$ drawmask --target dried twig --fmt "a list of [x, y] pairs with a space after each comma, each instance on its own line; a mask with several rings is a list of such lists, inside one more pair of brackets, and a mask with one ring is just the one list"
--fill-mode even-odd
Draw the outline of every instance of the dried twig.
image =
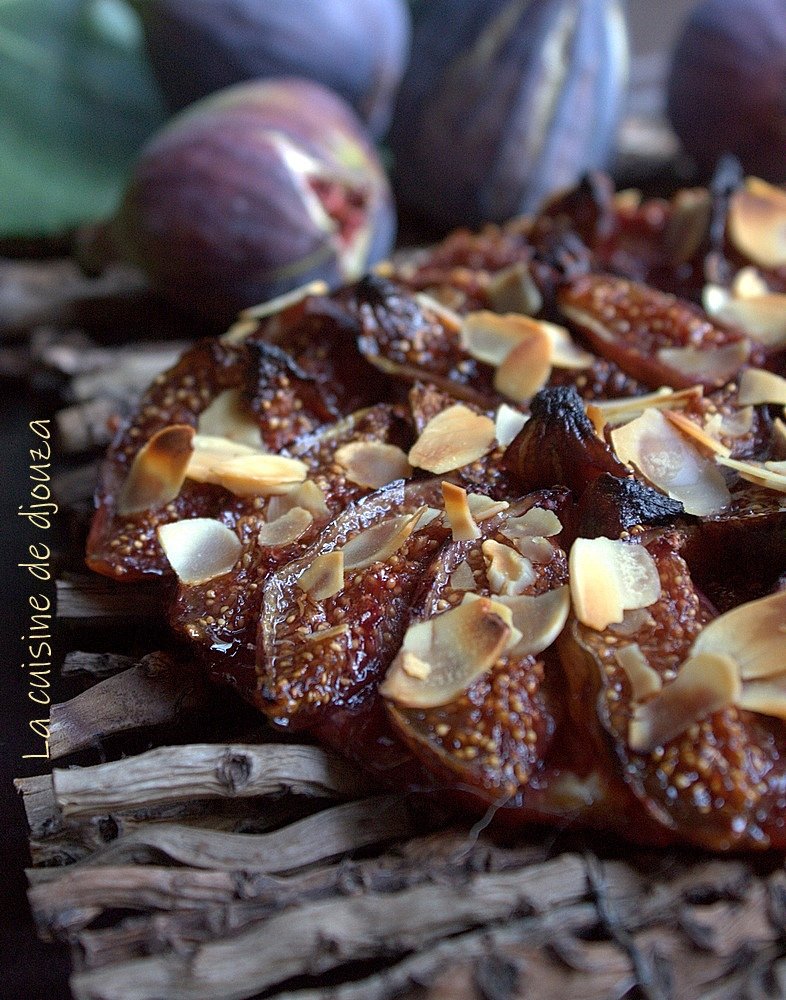
[[161, 619], [161, 606], [160, 593], [154, 584], [120, 584], [99, 576], [70, 575], [57, 581], [57, 616], [62, 619], [106, 619], [126, 625], [133, 621], [156, 621]]
[[135, 662], [132, 657], [109, 653], [96, 653], [80, 651], [73, 651], [66, 654], [60, 673], [64, 677], [87, 677], [94, 681], [100, 681], [133, 667]]

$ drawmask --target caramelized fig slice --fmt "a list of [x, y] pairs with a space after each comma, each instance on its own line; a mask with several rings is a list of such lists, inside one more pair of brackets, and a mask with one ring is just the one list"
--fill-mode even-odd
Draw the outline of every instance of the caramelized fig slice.
[[616, 363], [622, 370], [656, 388], [667, 385], [677, 389], [686, 388], [698, 382], [709, 388], [715, 388], [731, 380], [750, 355], [750, 344], [741, 332], [717, 325], [697, 306], [643, 284], [608, 275], [590, 274], [578, 278], [561, 289], [558, 297], [559, 309], [585, 336], [594, 350]]
[[[709, 616], [679, 552], [680, 534], [668, 530], [645, 543], [657, 566], [661, 584], [661, 594], [632, 629], [613, 626], [599, 632], [572, 619], [561, 636], [559, 648], [569, 689], [568, 706], [574, 722], [593, 743], [598, 760], [621, 776], [652, 818], [679, 839], [715, 850], [766, 848], [786, 843], [780, 816], [786, 742], [781, 723], [744, 712], [730, 704], [738, 686], [728, 675], [728, 663], [709, 664], [692, 657], [693, 645]], [[629, 643], [637, 646], [646, 667], [658, 675], [660, 683], [650, 684], [643, 701], [634, 699], [634, 685], [619, 649]], [[686, 668], [688, 672], [675, 689], [670, 687]]]
[[618, 477], [626, 477], [630, 472], [615, 456], [610, 447], [598, 437], [576, 390], [572, 386], [541, 390], [531, 402], [531, 417], [504, 453], [503, 463], [521, 490], [529, 491], [561, 484], [580, 494], [603, 472]]
[[[567, 616], [567, 561], [556, 539], [549, 538], [550, 558], [537, 566], [535, 576], [521, 596], [497, 596], [490, 584], [484, 547], [491, 543], [515, 552], [514, 543], [505, 533], [506, 524], [540, 508], [561, 515], [568, 499], [565, 492], [543, 491], [511, 504], [509, 508], [479, 523], [479, 537], [466, 541], [448, 541], [425, 572], [421, 592], [413, 608], [410, 627], [413, 636], [429, 621], [436, 631], [442, 615], [449, 616], [469, 601], [485, 600], [498, 621], [506, 621], [520, 636], [489, 663], [481, 659], [491, 646], [457, 632], [450, 648], [462, 665], [463, 689], [456, 672], [444, 670], [437, 648], [413, 649], [418, 659], [432, 666], [432, 673], [425, 678], [423, 707], [416, 707], [411, 690], [418, 691], [416, 678], [405, 685], [395, 682], [397, 669], [394, 664], [382, 689], [393, 728], [419, 760], [436, 778], [452, 787], [470, 788], [487, 801], [525, 798], [528, 784], [543, 774], [545, 756], [555, 729], [558, 701], [545, 680], [544, 650], [561, 630]], [[440, 680], [447, 701], [431, 690]], [[463, 644], [461, 655], [453, 647]]]
[[[356, 706], [374, 696], [377, 684], [401, 644], [410, 600], [426, 566], [450, 533], [441, 513], [442, 500], [440, 480], [430, 480], [405, 487], [399, 483], [380, 490], [354, 503], [329, 524], [310, 548], [268, 578], [264, 590], [264, 607], [258, 638], [258, 705], [279, 724], [299, 728], [317, 724], [349, 704]], [[343, 589], [320, 601], [297, 586], [298, 579], [313, 566], [315, 560], [335, 551], [344, 552]]]

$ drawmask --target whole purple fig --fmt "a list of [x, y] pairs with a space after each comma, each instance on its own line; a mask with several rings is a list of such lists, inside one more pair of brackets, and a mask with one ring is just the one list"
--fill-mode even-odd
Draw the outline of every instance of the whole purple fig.
[[626, 89], [628, 56], [627, 31], [620, 0], [432, 0], [416, 24], [411, 61], [400, 90], [391, 131], [397, 189], [402, 202], [447, 225], [476, 224], [486, 220], [499, 221], [536, 208], [553, 191], [573, 185], [584, 172], [606, 166], [614, 148], [616, 129]]
[[191, 311], [225, 322], [231, 320], [237, 310], [269, 299], [319, 277], [334, 286], [357, 278], [391, 249], [395, 231], [395, 214], [388, 182], [373, 148], [352, 110], [338, 97], [311, 81], [289, 79], [237, 85], [199, 103], [175, 118], [144, 148], [133, 170], [122, 204], [109, 230], [120, 255], [141, 267], [161, 294]]
[[668, 114], [683, 146], [704, 171], [710, 172], [722, 153], [732, 153], [740, 159], [745, 171], [775, 182], [786, 181], [786, 0], [707, 0], [690, 14], [674, 53], [668, 88]]
[[314, 80], [335, 91], [354, 107], [373, 135], [380, 136], [387, 127], [394, 96], [406, 64], [410, 38], [409, 12], [403, 0], [137, 0], [136, 5], [142, 19], [151, 64], [169, 105], [175, 111], [224, 87], [256, 78], [298, 76]]

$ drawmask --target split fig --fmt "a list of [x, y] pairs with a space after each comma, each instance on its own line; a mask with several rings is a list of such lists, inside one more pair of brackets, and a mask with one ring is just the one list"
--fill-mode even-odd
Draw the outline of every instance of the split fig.
[[151, 64], [171, 110], [177, 110], [222, 88], [252, 79], [287, 76], [302, 76], [325, 85], [351, 104], [375, 136], [381, 135], [388, 124], [392, 102], [406, 64], [410, 37], [409, 13], [402, 0], [204, 0], [137, 0]]
[[536, 0], [433, 0], [416, 23], [411, 61], [400, 90], [391, 130], [399, 200], [446, 225], [475, 225], [534, 210], [553, 192], [573, 185], [585, 171], [606, 167], [613, 152], [617, 125], [626, 89], [628, 54], [627, 28], [619, 0]]
[[732, 153], [739, 158], [747, 172], [775, 182], [786, 180], [786, 160], [783, 154], [783, 144], [786, 131], [786, 0], [705, 0], [690, 14], [675, 51], [668, 87], [668, 114], [685, 149], [708, 174], [723, 153]]
[[395, 230], [395, 214], [388, 182], [371, 143], [353, 112], [341, 99], [315, 83], [295, 78], [239, 85], [206, 99], [173, 119], [140, 154], [110, 233], [121, 256], [143, 269], [158, 292], [191, 312], [226, 324], [238, 310], [269, 299], [318, 278], [334, 287], [357, 278], [391, 249]]

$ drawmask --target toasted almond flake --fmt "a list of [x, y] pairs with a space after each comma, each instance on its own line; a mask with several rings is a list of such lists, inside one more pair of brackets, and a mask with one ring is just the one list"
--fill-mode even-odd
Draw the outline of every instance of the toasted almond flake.
[[751, 681], [742, 685], [742, 689], [736, 701], [737, 706], [749, 711], [781, 719], [786, 721], [786, 673], [770, 680], [762, 681]]
[[466, 490], [454, 484], [444, 481], [441, 485], [445, 510], [451, 528], [452, 536], [455, 541], [468, 541], [480, 537], [480, 531], [472, 516], [468, 502]]
[[496, 501], [489, 497], [482, 494], [468, 493], [468, 499], [469, 509], [475, 521], [480, 523], [500, 513], [509, 507], [509, 501]]
[[495, 437], [494, 423], [486, 416], [475, 413], [466, 406], [455, 404], [433, 417], [426, 425], [407, 456], [412, 466], [424, 469], [438, 475], [460, 468], [479, 459], [492, 449]]
[[350, 635], [351, 630], [347, 623], [343, 623], [335, 626], [317, 630], [303, 637], [303, 641], [307, 643], [314, 643], [340, 639]]
[[296, 582], [299, 589], [306, 593], [316, 602], [320, 602], [334, 596], [344, 588], [344, 552], [340, 549], [336, 549], [317, 556], [298, 578]]
[[495, 313], [516, 313], [533, 316], [543, 308], [543, 297], [525, 262], [518, 262], [492, 275], [486, 290], [487, 294]]
[[372, 267], [372, 272], [381, 277], [390, 279], [394, 277], [396, 273], [396, 269], [392, 261], [386, 259], [379, 262]]
[[414, 295], [415, 299], [422, 308], [435, 314], [435, 315], [447, 329], [455, 333], [459, 332], [462, 324], [462, 319], [461, 315], [457, 313], [435, 297], [424, 292], [419, 292]]
[[677, 429], [681, 433], [695, 441], [699, 447], [712, 454], [727, 456], [731, 454], [731, 449], [709, 434], [705, 426], [700, 425], [686, 416], [680, 411], [664, 411], [664, 415]]
[[311, 480], [306, 480], [284, 493], [275, 495], [270, 498], [267, 513], [268, 521], [272, 521], [282, 516], [295, 507], [301, 507], [311, 513], [315, 520], [327, 518], [330, 514], [324, 494], [318, 484]]
[[284, 515], [263, 525], [258, 531], [258, 543], [262, 546], [278, 546], [291, 544], [303, 535], [313, 522], [313, 515], [302, 507], [294, 507]]
[[615, 192], [612, 199], [614, 207], [624, 212], [633, 212], [640, 206], [643, 199], [643, 194], [639, 189], [631, 188], [627, 188], [619, 191]]
[[259, 328], [259, 321], [250, 319], [240, 319], [232, 324], [224, 334], [220, 338], [222, 342], [232, 344], [242, 343], [246, 339]]
[[722, 322], [739, 327], [752, 339], [767, 347], [778, 348], [786, 344], [786, 294], [778, 293], [770, 293], [754, 298], [734, 298], [727, 289], [720, 286], [708, 285], [703, 289], [703, 304], [706, 312], [714, 318]]
[[401, 655], [401, 666], [404, 672], [410, 677], [420, 680], [425, 680], [431, 674], [431, 666], [411, 652], [404, 650]]
[[660, 675], [651, 667], [640, 647], [636, 642], [618, 648], [615, 653], [616, 660], [625, 673], [630, 686], [631, 699], [635, 702], [643, 701], [655, 694], [663, 687]]
[[291, 291], [264, 302], [245, 309], [240, 313], [240, 318], [244, 320], [253, 319], [258, 320], [278, 313], [300, 302], [310, 296], [319, 296], [328, 294], [330, 289], [327, 283], [322, 280], [314, 280], [296, 288]]
[[755, 412], [752, 406], [746, 406], [728, 414], [714, 413], [706, 421], [704, 426], [708, 434], [717, 439], [723, 437], [736, 438], [748, 434], [752, 429]]
[[551, 590], [537, 596], [521, 595], [501, 595], [493, 599], [494, 604], [500, 604], [509, 609], [511, 616], [511, 626], [520, 633], [521, 637], [510, 650], [513, 656], [536, 655], [544, 650], [555, 641], [564, 628], [570, 609], [570, 588], [566, 585]]
[[664, 364], [676, 370], [689, 379], [701, 380], [705, 383], [711, 382], [719, 386], [728, 382], [748, 359], [750, 352], [750, 345], [747, 340], [740, 340], [718, 347], [700, 348], [691, 346], [678, 348], [662, 348], [657, 351], [657, 357]]
[[720, 510], [730, 502], [730, 495], [721, 471], [695, 447], [658, 411], [650, 409], [631, 422], [611, 431], [612, 444], [620, 460], [636, 468], [654, 486], [672, 498], [682, 502], [687, 513], [699, 515], [711, 514]]
[[495, 433], [498, 444], [503, 447], [507, 447], [515, 438], [530, 418], [508, 404], [502, 403], [498, 409], [495, 418]]
[[514, 539], [514, 544], [518, 552], [535, 565], [544, 565], [551, 561], [555, 551], [554, 547], [551, 543], [548, 538], [541, 536], [526, 536]]
[[786, 193], [756, 177], [749, 177], [742, 188], [734, 192], [730, 200], [727, 223], [729, 236], [735, 247], [756, 264], [766, 268], [775, 268], [786, 264]]
[[563, 529], [562, 523], [553, 511], [537, 506], [533, 506], [521, 516], [506, 519], [501, 529], [501, 533], [512, 540], [528, 537], [552, 537], [560, 533]]
[[654, 560], [646, 548], [641, 545], [600, 537], [595, 539], [577, 538], [570, 550], [569, 559], [570, 590], [575, 613], [579, 621], [597, 630], [603, 630], [610, 624], [622, 621], [626, 610], [648, 607], [657, 601], [661, 590], [659, 574]]
[[482, 543], [481, 548], [486, 565], [487, 576], [491, 593], [501, 595], [517, 595], [533, 584], [537, 578], [532, 562], [511, 547], [490, 539]]
[[747, 266], [741, 269], [734, 277], [731, 288], [734, 298], [756, 298], [769, 294], [769, 288], [762, 274], [755, 267]]
[[683, 663], [675, 680], [665, 685], [654, 697], [637, 707], [628, 728], [628, 745], [634, 752], [648, 753], [683, 734], [690, 726], [712, 714], [733, 705], [740, 695], [741, 686], [735, 663], [729, 656], [713, 653], [694, 654]]
[[748, 461], [739, 461], [721, 456], [717, 456], [716, 460], [720, 465], [734, 470], [743, 479], [754, 484], [786, 494], [786, 476], [769, 468], [765, 464]]
[[208, 407], [199, 414], [197, 426], [198, 436], [204, 436], [227, 439], [245, 444], [257, 451], [263, 451], [263, 444], [258, 423], [246, 404], [241, 389], [231, 389], [218, 394]]
[[304, 480], [309, 468], [302, 462], [298, 460], [270, 454], [254, 454], [218, 461], [211, 470], [211, 482], [215, 482], [238, 496], [267, 496], [286, 492], [299, 482]]
[[786, 405], [786, 379], [772, 372], [756, 368], [748, 368], [741, 374], [738, 396], [738, 400], [741, 405], [776, 404]]
[[221, 436], [209, 435], [199, 433], [194, 436], [193, 443], [193, 451], [188, 464], [186, 472], [187, 477], [198, 482], [220, 485], [220, 481], [215, 471], [216, 467], [226, 461], [236, 458], [252, 455], [260, 455], [259, 449], [242, 442]]
[[690, 402], [703, 396], [703, 386], [697, 385], [676, 392], [668, 387], [662, 387], [651, 393], [632, 397], [602, 401], [595, 401], [586, 405], [586, 410], [601, 438], [606, 424], [614, 426], [628, 421], [640, 415], [649, 408], [674, 410], [686, 407]]
[[[460, 605], [434, 618], [409, 626], [401, 648], [379, 689], [383, 696], [403, 707], [426, 709], [450, 703], [462, 694], [479, 677], [488, 671], [502, 654], [510, 638], [511, 629], [494, 610], [489, 599], [481, 598]], [[430, 668], [425, 677], [414, 676], [405, 669], [405, 663], [412, 669], [412, 656]]]
[[780, 418], [776, 418], [773, 423], [772, 440], [772, 452], [775, 458], [786, 458], [786, 422]]
[[347, 572], [364, 569], [376, 563], [386, 561], [401, 548], [416, 529], [425, 526], [423, 520], [430, 508], [423, 506], [413, 513], [396, 515], [361, 531], [343, 546], [344, 565]]
[[344, 470], [348, 480], [360, 486], [378, 489], [396, 480], [409, 477], [412, 471], [405, 453], [396, 446], [377, 441], [356, 441], [345, 444], [337, 449], [334, 456], [335, 460]]
[[522, 315], [509, 314], [503, 315], [484, 310], [469, 313], [463, 317], [460, 333], [460, 346], [475, 359], [496, 368], [500, 366], [513, 349], [534, 336], [541, 337], [543, 333], [541, 324]]
[[615, 635], [625, 637], [631, 636], [642, 632], [642, 630], [654, 628], [656, 624], [655, 620], [650, 612], [645, 608], [637, 608], [624, 611], [622, 622], [612, 623], [608, 626], [610, 631]]
[[743, 680], [763, 679], [786, 673], [786, 591], [779, 591], [766, 597], [740, 605], [709, 622], [697, 637], [692, 646], [692, 654], [707, 653], [722, 653], [732, 658], [737, 665]]
[[781, 460], [779, 461], [766, 461], [763, 463], [766, 470], [782, 475], [786, 474], [786, 460]]
[[186, 585], [197, 585], [229, 572], [240, 557], [242, 546], [236, 534], [222, 522], [208, 518], [194, 518], [163, 524], [157, 530], [157, 536], [162, 549], [176, 575]]
[[165, 505], [176, 498], [186, 477], [186, 472], [193, 449], [194, 428], [187, 425], [173, 425], [157, 431], [135, 456], [128, 475], [119, 493], [117, 501], [117, 513], [126, 515]]
[[455, 590], [474, 591], [476, 587], [476, 583], [473, 571], [467, 561], [463, 560], [454, 570], [449, 579], [450, 587]]
[[551, 363], [553, 367], [570, 370], [583, 370], [592, 367], [596, 359], [594, 355], [579, 347], [573, 340], [569, 332], [565, 327], [544, 321], [540, 322], [551, 343], [552, 350]]
[[524, 403], [531, 399], [547, 382], [551, 373], [553, 351], [548, 335], [541, 329], [513, 348], [497, 369], [494, 380], [494, 387], [498, 392], [517, 403]]

